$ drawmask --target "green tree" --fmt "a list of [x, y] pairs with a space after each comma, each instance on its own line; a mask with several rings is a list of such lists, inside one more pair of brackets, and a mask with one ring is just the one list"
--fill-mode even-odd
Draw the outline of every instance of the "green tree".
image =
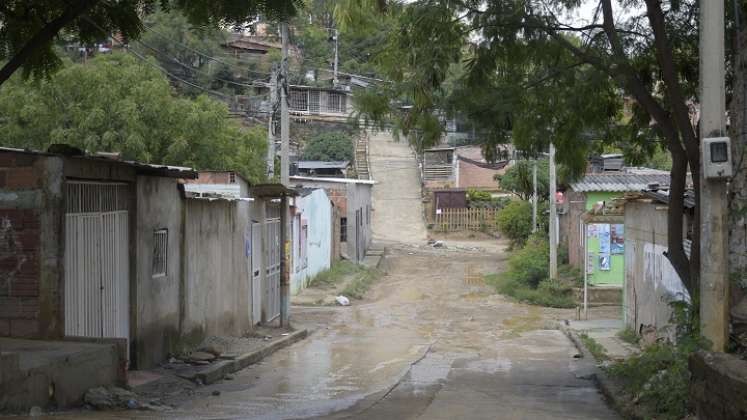
[[309, 140], [305, 146], [302, 155], [303, 159], [308, 160], [331, 161], [351, 161], [354, 157], [354, 145], [351, 137], [347, 133], [341, 132], [329, 132], [325, 133], [321, 133]]
[[[407, 4], [400, 17], [399, 30], [393, 31], [386, 51], [382, 57], [393, 83], [361, 104], [372, 105], [372, 119], [388, 118], [406, 129], [428, 133], [424, 140], [437, 139], [439, 125], [432, 122], [444, 95], [443, 85], [450, 63], [467, 62], [467, 72], [460, 80], [465, 93], [459, 103], [488, 135], [484, 140], [487, 159], [494, 144], [509, 138], [519, 149], [535, 153], [544, 149], [551, 140], [556, 146], [558, 160], [576, 174], [583, 172], [588, 155], [602, 144], [615, 144], [627, 154], [650, 155], [657, 148], [667, 149], [672, 159], [668, 215], [668, 258], [690, 292], [698, 291], [699, 254], [685, 255], [683, 244], [683, 215], [684, 193], [688, 171], [692, 174], [697, 196], [699, 189], [699, 138], [690, 118], [689, 100], [697, 99], [698, 65], [698, 1], [636, 0], [614, 10], [612, 0], [594, 0], [595, 8], [587, 24], [579, 25], [570, 18], [582, 3], [557, 0], [547, 2], [494, 0], [422, 0]], [[622, 96], [630, 99], [630, 115], [623, 118]], [[699, 229], [694, 229], [693, 247], [700, 248]], [[695, 226], [699, 226], [699, 213], [696, 208]], [[408, 107], [394, 106], [401, 103], [403, 97]]]
[[5, 61], [0, 70], [0, 86], [17, 70], [22, 67], [24, 76], [33, 75], [39, 77], [48, 76], [63, 64], [53, 46], [54, 42], [62, 33], [67, 33], [84, 43], [91, 43], [117, 32], [127, 39], [137, 39], [143, 30], [142, 17], [158, 6], [178, 8], [194, 25], [225, 26], [241, 26], [262, 14], [271, 19], [295, 15], [300, 0], [204, 0], [198, 1], [184, 0], [7, 0], [0, 3], [0, 62]]
[[[505, 235], [511, 241], [512, 247], [522, 247], [532, 233], [532, 206], [530, 202], [523, 200], [512, 201], [497, 213], [496, 220], [499, 231]], [[547, 203], [541, 203], [538, 207], [538, 227], [540, 231], [546, 232], [548, 224], [547, 207]]]
[[[533, 160], [518, 160], [507, 169], [503, 175], [496, 175], [495, 178], [502, 190], [512, 192], [523, 200], [528, 200], [532, 197], [534, 189], [533, 182]], [[545, 158], [537, 159], [537, 192], [539, 200], [544, 201], [549, 199], [549, 160]], [[566, 184], [574, 178], [565, 166], [558, 165], [557, 172], [557, 178], [558, 185]]]
[[85, 64], [67, 64], [49, 79], [35, 81], [14, 77], [0, 87], [0, 135], [3, 145], [24, 148], [46, 149], [51, 143], [65, 143], [90, 151], [119, 151], [125, 158], [157, 163], [192, 166], [201, 169], [235, 169], [253, 181], [261, 180], [264, 169], [264, 160], [266, 132], [262, 129], [244, 130], [230, 119], [225, 104], [201, 96], [193, 100], [176, 96], [169, 82], [162, 73], [132, 56], [122, 53], [96, 57]]

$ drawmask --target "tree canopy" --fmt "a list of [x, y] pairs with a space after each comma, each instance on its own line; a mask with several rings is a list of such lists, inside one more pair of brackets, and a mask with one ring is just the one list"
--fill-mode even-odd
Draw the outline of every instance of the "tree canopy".
[[[488, 160], [496, 143], [511, 141], [520, 149], [535, 154], [552, 142], [557, 148], [557, 159], [575, 174], [582, 172], [591, 151], [613, 144], [634, 162], [642, 162], [658, 150], [667, 150], [671, 157], [671, 175], [667, 257], [692, 294], [698, 289], [699, 254], [685, 255], [683, 244], [683, 206], [688, 170], [692, 175], [695, 191], [699, 194], [699, 138], [692, 120], [691, 105], [698, 102], [698, 2], [694, 0], [673, 1], [635, 0], [618, 4], [610, 0], [594, 0], [590, 15], [577, 19], [581, 2], [557, 0], [538, 2], [530, 0], [420, 0], [407, 4], [398, 21], [399, 30], [392, 31], [385, 52], [378, 57], [393, 83], [376, 92], [364, 93], [359, 103], [361, 115], [377, 122], [387, 120], [403, 130], [419, 148], [436, 142], [444, 128], [439, 115], [454, 108], [463, 110], [487, 136], [482, 139]], [[455, 83], [447, 83], [454, 64], [466, 67]], [[693, 249], [699, 249], [699, 229], [692, 230]], [[696, 227], [700, 216], [696, 207]]]
[[92, 43], [116, 33], [127, 39], [137, 39], [144, 28], [142, 18], [159, 6], [165, 9], [173, 8], [181, 11], [193, 25], [217, 27], [241, 27], [252, 21], [261, 14], [269, 18], [287, 18], [295, 14], [302, 0], [113, 0], [5, 0], [0, 5], [0, 62], [6, 61], [0, 69], [0, 86], [17, 70], [22, 67], [24, 76], [46, 77], [63, 64], [54, 47], [54, 41], [63, 33], [69, 34], [84, 43]]
[[0, 88], [0, 137], [4, 145], [23, 148], [45, 149], [52, 143], [65, 143], [90, 151], [121, 152], [124, 158], [158, 163], [190, 166], [200, 169], [234, 169], [252, 181], [259, 181], [265, 174], [266, 131], [262, 128], [251, 130], [242, 129], [238, 123], [230, 119], [226, 105], [202, 95], [192, 99], [177, 96], [165, 76], [159, 71], [132, 56], [122, 53], [100, 55], [84, 64], [67, 64], [50, 78], [36, 81], [15, 76]]
[[304, 147], [302, 155], [303, 159], [308, 160], [331, 161], [352, 161], [354, 157], [354, 146], [351, 136], [344, 132], [328, 132], [321, 133], [309, 139]]

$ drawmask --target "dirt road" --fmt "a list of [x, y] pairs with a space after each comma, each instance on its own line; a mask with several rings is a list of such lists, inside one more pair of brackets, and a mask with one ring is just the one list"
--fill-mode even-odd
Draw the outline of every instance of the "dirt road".
[[577, 351], [560, 331], [547, 328], [553, 320], [572, 317], [572, 311], [539, 308], [514, 303], [495, 293], [482, 282], [482, 274], [500, 270], [505, 255], [500, 251], [480, 250], [437, 249], [420, 246], [402, 245], [392, 247], [387, 262], [389, 273], [376, 284], [365, 301], [350, 307], [293, 308], [293, 323], [313, 330], [309, 338], [271, 356], [260, 364], [237, 373], [232, 379], [192, 389], [189, 394], [177, 392], [163, 401], [177, 406], [175, 410], [155, 413], [133, 412], [110, 413], [107, 417], [186, 418], [226, 418], [281, 419], [287, 418], [362, 419], [601, 419], [616, 418], [587, 377], [592, 361], [573, 358]]
[[374, 189], [373, 206], [374, 206], [373, 231], [374, 240], [381, 242], [391, 242], [422, 243], [426, 237], [426, 233], [424, 225], [418, 164], [413, 153], [404, 139], [399, 142], [395, 142], [390, 132], [370, 132], [369, 145], [371, 171], [372, 177], [377, 183]]

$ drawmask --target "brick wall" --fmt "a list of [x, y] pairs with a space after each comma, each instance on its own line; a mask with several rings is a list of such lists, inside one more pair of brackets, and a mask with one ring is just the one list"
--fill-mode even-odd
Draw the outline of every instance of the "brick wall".
[[39, 333], [40, 289], [41, 219], [39, 208], [28, 208], [34, 201], [33, 197], [41, 194], [41, 169], [34, 166], [37, 157], [29, 155], [2, 152], [0, 156], [0, 190], [5, 193], [0, 203], [0, 336], [34, 337]]
[[462, 188], [474, 188], [493, 189], [497, 190], [499, 187], [498, 183], [494, 178], [495, 175], [500, 173], [500, 171], [493, 169], [489, 169], [483, 168], [465, 161], [459, 161], [458, 166], [459, 173], [458, 178], [458, 183], [457, 187]]

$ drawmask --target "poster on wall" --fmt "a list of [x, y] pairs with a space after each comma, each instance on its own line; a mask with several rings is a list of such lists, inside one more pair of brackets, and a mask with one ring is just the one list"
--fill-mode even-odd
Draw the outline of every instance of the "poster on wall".
[[610, 224], [599, 224], [598, 227], [599, 251], [599, 254], [610, 255]]
[[624, 224], [611, 224], [610, 241], [610, 254], [624, 254]]
[[595, 255], [592, 251], [587, 253], [586, 266], [586, 270], [587, 274], [593, 274], [594, 272], [594, 259]]
[[596, 224], [590, 224], [588, 225], [587, 226], [587, 237], [590, 238], [596, 238], [597, 236], [597, 231], [598, 225]]
[[609, 254], [600, 254], [599, 257], [599, 267], [600, 271], [610, 271], [610, 269], [611, 259]]

